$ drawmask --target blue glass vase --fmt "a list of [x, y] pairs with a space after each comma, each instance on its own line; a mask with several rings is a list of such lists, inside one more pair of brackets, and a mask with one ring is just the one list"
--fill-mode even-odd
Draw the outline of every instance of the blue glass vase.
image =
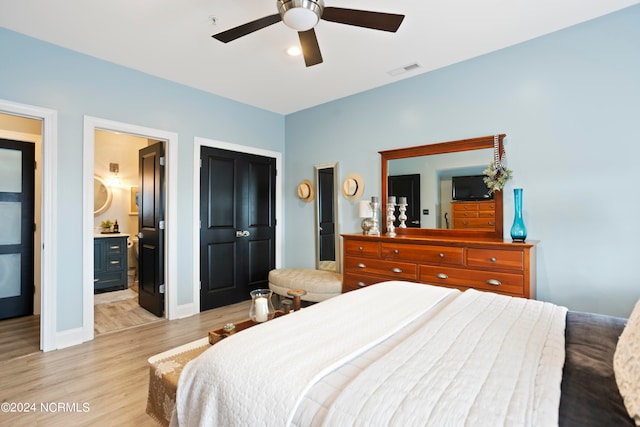
[[515, 215], [513, 224], [510, 232], [513, 242], [524, 242], [526, 238], [527, 233], [526, 227], [523, 220], [522, 211], [522, 188], [514, 188], [514, 193]]

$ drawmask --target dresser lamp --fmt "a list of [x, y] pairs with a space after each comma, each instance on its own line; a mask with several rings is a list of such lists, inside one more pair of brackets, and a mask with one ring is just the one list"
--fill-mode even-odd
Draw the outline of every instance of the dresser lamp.
[[362, 220], [361, 225], [363, 232], [366, 235], [372, 224], [371, 217], [372, 219], [373, 213], [369, 201], [364, 200], [359, 202], [359, 216]]

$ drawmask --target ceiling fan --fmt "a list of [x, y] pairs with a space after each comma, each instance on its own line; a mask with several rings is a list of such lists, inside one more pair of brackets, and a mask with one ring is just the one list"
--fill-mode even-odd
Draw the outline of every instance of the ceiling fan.
[[314, 29], [320, 19], [338, 23], [391, 32], [396, 32], [403, 20], [405, 15], [332, 7], [324, 7], [324, 0], [276, 0], [278, 13], [261, 18], [211, 36], [222, 42], [227, 43], [281, 21], [294, 30], [298, 31], [301, 47], [306, 66], [309, 67], [323, 62], [322, 57]]

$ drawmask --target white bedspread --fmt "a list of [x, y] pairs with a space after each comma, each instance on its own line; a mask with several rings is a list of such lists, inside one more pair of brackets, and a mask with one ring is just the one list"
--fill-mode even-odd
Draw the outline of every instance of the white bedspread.
[[176, 412], [171, 424], [184, 427], [206, 425], [233, 426], [284, 426], [290, 423], [296, 408], [303, 395], [318, 379], [387, 338], [436, 305], [448, 296], [460, 291], [405, 282], [387, 282], [343, 295], [251, 328], [221, 341], [185, 367], [180, 377], [176, 402]]
[[469, 290], [456, 298], [426, 324], [394, 346], [343, 384], [333, 396], [323, 396], [330, 404], [309, 424], [332, 426], [533, 426], [557, 426], [564, 351], [564, 333], [566, 308], [542, 302], [509, 297]]

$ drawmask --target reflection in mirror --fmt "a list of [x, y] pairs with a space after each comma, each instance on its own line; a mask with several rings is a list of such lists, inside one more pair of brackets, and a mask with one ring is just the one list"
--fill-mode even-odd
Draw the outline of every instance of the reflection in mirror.
[[388, 164], [388, 193], [397, 197], [406, 197], [408, 205], [406, 213], [407, 217], [406, 223], [407, 227], [451, 229], [453, 225], [452, 220], [452, 212], [453, 192], [452, 181], [453, 177], [481, 175], [493, 156], [493, 149], [476, 150], [390, 160]]
[[109, 207], [111, 203], [112, 199], [112, 193], [111, 189], [107, 184], [105, 180], [98, 176], [94, 176], [94, 217], [106, 211]]
[[[399, 175], [389, 175], [388, 182], [388, 191], [389, 195], [397, 197], [396, 202], [394, 227], [400, 227], [401, 223], [399, 218], [400, 214], [400, 203], [405, 209], [404, 213], [406, 217], [404, 224], [407, 227], [417, 228], [421, 227], [421, 218], [420, 214], [421, 200], [421, 180], [422, 174], [416, 173], [402, 174], [405, 168], [399, 163], [403, 161], [394, 161], [392, 166], [390, 162], [390, 174], [396, 172], [395, 169], [397, 167]], [[411, 167], [406, 170], [411, 170]], [[414, 169], [418, 171], [421, 169]]]
[[316, 240], [316, 269], [339, 272], [339, 242], [337, 221], [338, 209], [338, 177], [337, 162], [315, 165], [316, 201], [316, 228], [315, 232]]
[[[503, 197], [501, 191], [495, 192], [493, 199], [482, 197], [476, 200], [454, 200], [452, 183], [453, 177], [481, 175], [493, 159], [494, 153], [494, 140], [496, 138], [499, 153], [504, 153], [503, 142], [505, 135], [501, 134], [494, 139], [493, 135], [469, 139], [412, 147], [381, 151], [382, 205], [386, 205], [388, 196], [407, 197], [407, 215], [410, 219], [406, 221], [407, 228], [395, 229], [396, 233], [401, 234], [462, 238], [503, 239]], [[465, 203], [464, 209], [475, 209], [479, 218], [472, 221], [456, 221]], [[413, 179], [411, 184], [395, 182], [409, 179]], [[383, 232], [386, 233], [386, 224], [383, 224]], [[408, 216], [412, 209], [414, 218]], [[396, 219], [399, 213], [396, 208]]]

